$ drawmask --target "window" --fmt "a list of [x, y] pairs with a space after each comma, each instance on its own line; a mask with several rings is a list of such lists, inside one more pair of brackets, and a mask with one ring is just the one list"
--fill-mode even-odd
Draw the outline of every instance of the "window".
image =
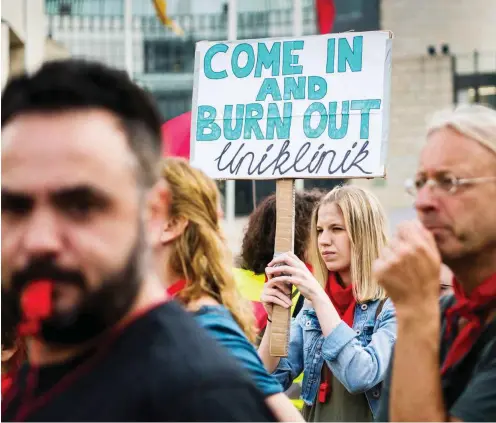
[[123, 0], [46, 0], [45, 7], [46, 5], [46, 13], [50, 15], [62, 15], [85, 16], [122, 16], [124, 11], [124, 4]]
[[453, 57], [454, 89], [455, 103], [480, 103], [496, 107], [496, 66], [494, 60], [494, 53], [481, 54], [476, 51], [467, 57], [466, 55]]
[[487, 105], [496, 108], [496, 86], [479, 86], [478, 88], [474, 88], [462, 89], [458, 90], [457, 95], [457, 101], [459, 104], [470, 103], [479, 103]]
[[192, 73], [194, 69], [195, 42], [192, 40], [170, 39], [162, 40], [145, 40], [144, 44], [145, 66], [145, 73], [156, 73], [171, 72], [176, 73], [180, 72], [184, 73], [187, 72]]
[[380, 7], [379, 0], [335, 0], [336, 15], [333, 32], [343, 32], [352, 30], [357, 31], [368, 31], [380, 29], [379, 14], [379, 9]]

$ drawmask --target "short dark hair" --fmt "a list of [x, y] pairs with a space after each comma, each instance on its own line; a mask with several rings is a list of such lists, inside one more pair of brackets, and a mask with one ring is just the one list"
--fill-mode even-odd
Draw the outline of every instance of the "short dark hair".
[[[245, 269], [250, 270], [257, 274], [263, 274], [268, 264], [272, 259], [274, 254], [276, 223], [276, 196], [273, 194], [263, 200], [250, 216], [242, 244], [241, 255], [242, 262], [241, 267]], [[321, 199], [324, 193], [318, 189], [314, 189], [309, 191], [297, 192], [295, 196], [295, 237], [294, 252], [301, 260], [305, 260], [305, 255], [309, 242], [310, 229], [312, 213], [314, 208]]]
[[34, 112], [58, 112], [73, 110], [94, 108], [103, 109], [114, 114], [121, 121], [130, 146], [138, 161], [140, 177], [146, 186], [151, 186], [159, 177], [158, 169], [161, 153], [161, 130], [162, 118], [151, 96], [132, 81], [126, 72], [108, 67], [98, 62], [71, 59], [46, 63], [34, 74], [15, 77], [9, 81], [2, 95], [1, 127], [20, 114]]

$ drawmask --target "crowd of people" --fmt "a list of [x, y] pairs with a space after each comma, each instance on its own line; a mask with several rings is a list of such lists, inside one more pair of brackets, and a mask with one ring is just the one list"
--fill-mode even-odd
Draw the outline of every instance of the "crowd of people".
[[[317, 190], [298, 192], [295, 199], [295, 251], [275, 256], [276, 195], [265, 198], [251, 214], [238, 258], [233, 258], [221, 228], [222, 206], [216, 182], [181, 158], [162, 157], [161, 117], [152, 99], [123, 72], [92, 62], [65, 60], [45, 64], [38, 72], [9, 80], [2, 97], [2, 420], [11, 421], [496, 421], [496, 111], [481, 105], [468, 105], [437, 113], [429, 126], [417, 171], [405, 186], [413, 197], [418, 219], [400, 224], [390, 236], [386, 214], [378, 199], [367, 190], [348, 184], [323, 192]], [[272, 357], [269, 346], [274, 304], [292, 310], [288, 357]]]

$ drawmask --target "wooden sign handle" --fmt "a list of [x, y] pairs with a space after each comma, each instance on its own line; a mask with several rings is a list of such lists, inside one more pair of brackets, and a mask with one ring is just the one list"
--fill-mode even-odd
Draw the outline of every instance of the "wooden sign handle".
[[[275, 248], [275, 255], [290, 251], [294, 252], [294, 232], [295, 210], [295, 179], [276, 180], [276, 225]], [[273, 308], [270, 338], [270, 352], [271, 356], [286, 357], [288, 354], [290, 331], [291, 307], [287, 309], [274, 304]]]

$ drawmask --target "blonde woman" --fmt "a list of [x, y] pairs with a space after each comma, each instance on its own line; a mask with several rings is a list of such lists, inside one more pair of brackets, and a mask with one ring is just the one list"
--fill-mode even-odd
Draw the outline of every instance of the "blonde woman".
[[[202, 172], [193, 168], [183, 159], [169, 158], [164, 163], [163, 178], [170, 200], [170, 208], [166, 216], [158, 237], [151, 235], [156, 241], [154, 250], [157, 269], [169, 294], [185, 306], [195, 317], [198, 323], [214, 338], [225, 347], [247, 372], [266, 399], [266, 403], [279, 421], [303, 421], [301, 415], [284, 394], [281, 386], [277, 380], [266, 371], [252, 343], [256, 336], [255, 325], [251, 305], [238, 294], [232, 271], [232, 261], [219, 225], [220, 203], [218, 190], [214, 182]], [[215, 405], [221, 407], [222, 403]]]
[[396, 337], [396, 320], [393, 306], [383, 290], [372, 278], [372, 264], [387, 241], [385, 214], [377, 199], [365, 190], [352, 186], [336, 187], [324, 197], [313, 213], [311, 234], [310, 261], [314, 270], [315, 278], [301, 260], [291, 253], [282, 254], [274, 259], [266, 269], [269, 280], [265, 285], [261, 299], [267, 309], [270, 326], [273, 303], [287, 308], [291, 306], [288, 284], [294, 284], [306, 299], [302, 310], [292, 323], [288, 358], [271, 357], [269, 351], [269, 326], [260, 345], [259, 353], [267, 369], [275, 375], [285, 389], [304, 369], [304, 377], [301, 396], [305, 403], [303, 414], [307, 421], [372, 421], [377, 408], [385, 373]]

